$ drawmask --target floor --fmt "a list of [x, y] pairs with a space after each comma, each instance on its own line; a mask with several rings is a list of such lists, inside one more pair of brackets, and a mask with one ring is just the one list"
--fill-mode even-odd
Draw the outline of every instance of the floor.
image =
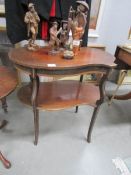
[[[5, 169], [0, 162], [0, 175], [71, 175], [117, 175], [118, 173], [115, 167], [112, 163], [112, 159], [118, 156], [124, 158], [131, 156], [131, 101], [118, 101], [114, 100], [113, 104], [109, 107], [106, 103], [102, 105], [93, 131], [92, 140], [90, 144], [86, 142], [86, 137], [89, 124], [93, 109], [91, 106], [80, 106], [78, 114], [74, 114], [75, 108], [70, 109], [57, 112], [40, 112], [40, 134], [38, 147], [33, 145], [33, 117], [31, 109], [21, 103], [17, 98], [15, 93], [8, 97], [8, 109], [9, 113], [5, 115], [0, 108], [0, 117], [9, 121], [8, 126], [4, 130], [0, 131], [0, 148], [12, 164], [12, 168], [8, 170]], [[109, 82], [106, 88], [111, 91], [115, 87]], [[124, 91], [126, 90], [124, 85]], [[128, 86], [129, 90], [131, 86]]]

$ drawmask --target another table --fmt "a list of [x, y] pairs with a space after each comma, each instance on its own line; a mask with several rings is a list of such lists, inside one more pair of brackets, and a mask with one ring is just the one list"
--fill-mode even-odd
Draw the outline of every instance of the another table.
[[7, 112], [7, 108], [6, 97], [16, 88], [17, 84], [17, 78], [15, 72], [11, 71], [4, 66], [0, 66], [0, 100], [2, 103], [2, 108], [3, 108], [5, 112]]
[[[115, 62], [117, 65], [117, 69], [120, 70], [127, 70], [125, 71], [131, 70], [131, 49], [128, 49], [121, 46], [118, 46], [116, 50], [115, 56], [116, 58]], [[131, 99], [131, 90], [129, 93], [122, 95], [116, 95], [114, 98], [118, 100], [126, 100]]]
[[[9, 70], [5, 67], [4, 66], [0, 66], [0, 99], [2, 103], [2, 106], [5, 112], [7, 112], [7, 108], [6, 97], [16, 88], [17, 84], [17, 78], [14, 72], [13, 72]], [[5, 159], [5, 158], [1, 152], [0, 150], [0, 159], [3, 163], [6, 168], [10, 168], [11, 165], [9, 161]], [[5, 121], [6, 120], [0, 122], [0, 129], [1, 129], [8, 123]]]
[[[38, 142], [39, 124], [39, 109], [52, 111], [53, 110], [57, 110], [64, 109], [75, 106], [80, 105], [91, 105], [95, 107], [91, 121], [88, 133], [87, 140], [89, 143], [91, 140], [91, 134], [100, 105], [104, 102], [105, 98], [105, 91], [104, 93], [105, 81], [106, 81], [110, 71], [115, 65], [114, 63], [115, 57], [108, 53], [97, 49], [87, 48], [82, 48], [76, 57], [72, 60], [68, 60], [64, 59], [61, 52], [55, 55], [48, 55], [49, 48], [42, 48], [35, 52], [28, 51], [26, 48], [19, 48], [17, 49], [12, 49], [9, 54], [10, 59], [13, 61], [17, 69], [27, 72], [31, 76], [31, 81], [28, 85], [24, 86], [19, 90], [18, 95], [19, 98], [23, 103], [33, 107], [34, 116], [35, 132], [35, 146]], [[71, 81], [61, 81], [45, 82], [43, 83], [39, 81], [39, 76], [57, 76], [55, 77], [78, 75], [89, 73], [102, 73], [101, 81], [99, 86], [92, 85], [85, 82]]]

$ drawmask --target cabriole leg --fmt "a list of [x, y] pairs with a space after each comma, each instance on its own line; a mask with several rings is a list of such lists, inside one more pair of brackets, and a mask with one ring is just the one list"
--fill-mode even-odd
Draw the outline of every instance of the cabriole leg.
[[6, 97], [5, 97], [1, 99], [2, 105], [2, 107], [5, 113], [9, 112], [8, 111], [7, 109], [8, 105], [7, 107]]
[[35, 137], [34, 144], [37, 145], [38, 144], [39, 130], [39, 110], [38, 109], [34, 109], [34, 123], [35, 133]]
[[91, 136], [94, 125], [97, 117], [98, 112], [100, 108], [100, 105], [96, 106], [98, 107], [95, 107], [91, 120], [88, 132], [87, 138], [87, 142], [90, 143], [91, 141]]
[[[79, 106], [76, 106], [75, 114], [76, 113], [78, 113]], [[80, 82], [84, 81], [83, 80], [83, 77], [85, 76], [81, 75], [80, 78]]]
[[32, 92], [31, 101], [33, 109], [34, 117], [34, 125], [35, 135], [35, 139], [34, 144], [37, 145], [38, 143], [39, 129], [39, 112], [37, 108], [37, 102], [36, 104], [37, 99], [38, 89], [39, 86], [37, 85], [39, 84], [37, 76], [35, 69], [32, 70], [32, 76], [31, 74], [32, 80]]
[[11, 167], [11, 163], [7, 160], [1, 152], [0, 150], [0, 160], [3, 164], [5, 168], [9, 169]]

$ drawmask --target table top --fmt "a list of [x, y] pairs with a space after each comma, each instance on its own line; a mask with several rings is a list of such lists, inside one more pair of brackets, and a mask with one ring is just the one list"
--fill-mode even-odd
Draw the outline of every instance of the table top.
[[97, 49], [90, 48], [84, 47], [86, 48], [81, 48], [77, 56], [74, 57], [74, 59], [68, 60], [63, 58], [62, 53], [62, 52], [59, 53], [55, 55], [52, 55], [48, 54], [49, 49], [46, 47], [42, 48], [41, 48], [37, 51], [36, 52], [28, 51], [27, 48], [14, 48], [10, 50], [9, 55], [10, 60], [19, 65], [31, 68], [40, 69], [49, 69], [47, 70], [54, 69], [52, 70], [59, 69], [78, 68], [80, 67], [92, 65], [105, 65], [110, 67], [114, 67], [115, 66], [114, 59], [115, 61], [115, 57], [108, 53], [104, 51]]
[[0, 66], [0, 98], [1, 100], [4, 96], [5, 97], [14, 90], [17, 85], [17, 80], [16, 73], [13, 72], [9, 70], [4, 66]]

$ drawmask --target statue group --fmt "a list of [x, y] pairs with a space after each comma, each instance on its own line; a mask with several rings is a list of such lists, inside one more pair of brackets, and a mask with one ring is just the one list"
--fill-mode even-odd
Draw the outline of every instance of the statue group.
[[[70, 7], [67, 21], [61, 21], [61, 23], [59, 23], [56, 21], [52, 22], [51, 28], [49, 30], [49, 39], [50, 53], [54, 54], [58, 52], [60, 49], [61, 48], [65, 49], [65, 53], [73, 55], [76, 55], [80, 47], [83, 35], [85, 31], [85, 29], [87, 22], [87, 17], [89, 9], [89, 7], [85, 0], [80, 0], [75, 2], [77, 3], [77, 9], [73, 9], [73, 7]], [[29, 2], [28, 9], [29, 11], [26, 13], [25, 18], [24, 20], [27, 25], [28, 35], [28, 37], [30, 37], [27, 48], [34, 51], [37, 50], [38, 46], [35, 43], [36, 38], [38, 31], [38, 24], [40, 21], [40, 19], [36, 11], [35, 12], [34, 4], [30, 3]], [[74, 49], [74, 50], [71, 49], [75, 48]]]

